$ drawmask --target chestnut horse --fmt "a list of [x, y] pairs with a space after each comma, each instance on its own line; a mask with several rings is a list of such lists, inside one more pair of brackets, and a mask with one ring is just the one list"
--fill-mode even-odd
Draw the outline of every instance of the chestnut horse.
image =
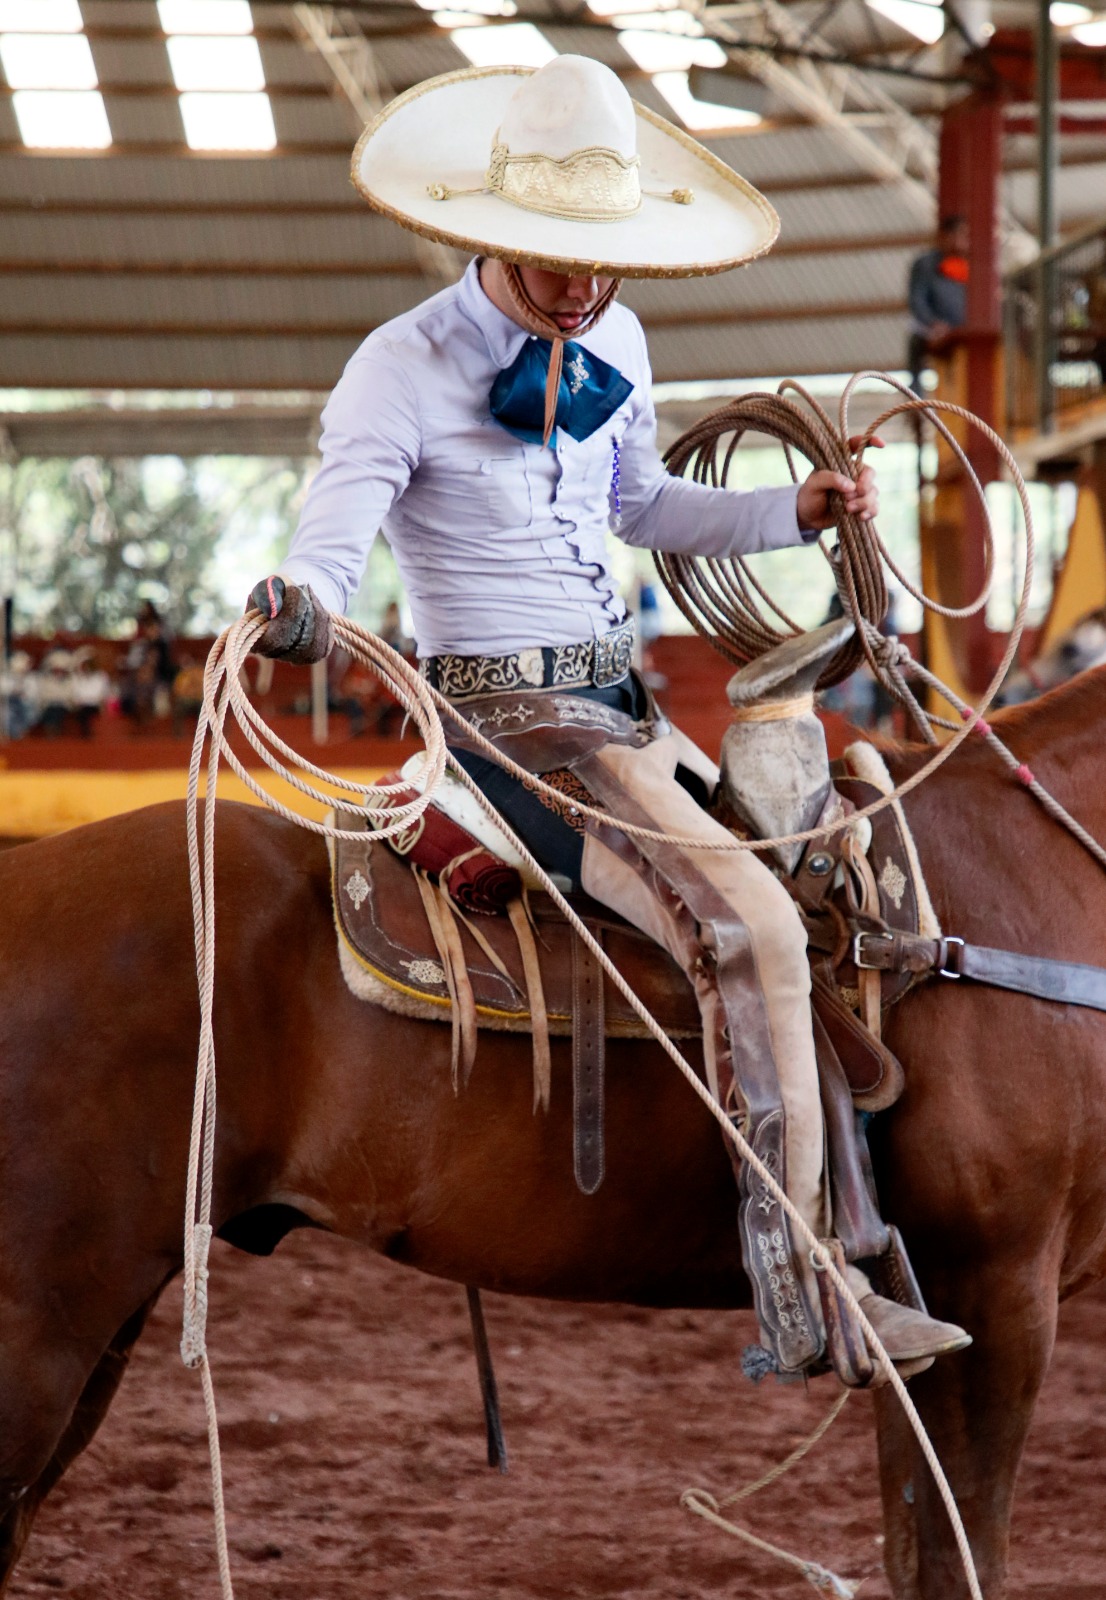
[[[610, 1044], [607, 1181], [588, 1199], [573, 1184], [568, 1051], [555, 1041], [552, 1111], [532, 1116], [529, 1040], [485, 1034], [470, 1086], [457, 1098], [450, 1087], [450, 1029], [385, 1013], [353, 998], [339, 973], [325, 849], [317, 837], [256, 809], [226, 804], [218, 820], [216, 1037], [220, 1082], [214, 1221], [224, 1239], [262, 1254], [300, 1224], [330, 1229], [431, 1274], [506, 1293], [654, 1306], [745, 1306], [730, 1164], [714, 1124], [657, 1047], [627, 1040]], [[0, 1585], [15, 1563], [41, 1499], [95, 1433], [151, 1306], [180, 1268], [184, 1186], [198, 1020], [183, 808], [170, 803], [25, 846], [0, 859]], [[906, 1066], [906, 1093], [871, 1129], [884, 1211], [902, 1227], [931, 1308], [972, 1331], [972, 1348], [941, 1360], [910, 1385], [960, 1504], [987, 1600], [1001, 1597], [1017, 1462], [1053, 1344], [1058, 1301], [1103, 1275], [1106, 1256], [1106, 1018], [963, 982], [929, 983], [894, 1011], [889, 1039]], [[974, 739], [906, 804], [944, 931], [1010, 949], [1106, 966], [1106, 876]], [[897, 1600], [952, 1600], [966, 1589], [945, 1516], [893, 1396], [877, 1402], [888, 1572]], [[998, 719], [1010, 746], [1091, 830], [1106, 838], [1106, 668]], [[896, 776], [917, 769], [923, 751], [889, 752]]]

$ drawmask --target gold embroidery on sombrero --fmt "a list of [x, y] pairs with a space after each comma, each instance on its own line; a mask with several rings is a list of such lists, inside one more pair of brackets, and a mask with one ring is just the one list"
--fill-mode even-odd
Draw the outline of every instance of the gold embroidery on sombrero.
[[543, 214], [577, 220], [598, 221], [616, 220], [636, 214], [641, 205], [638, 157], [626, 160], [615, 150], [594, 146], [579, 150], [564, 158], [554, 158], [537, 153], [511, 155], [504, 143], [495, 142], [486, 176], [488, 188], [511, 202]]

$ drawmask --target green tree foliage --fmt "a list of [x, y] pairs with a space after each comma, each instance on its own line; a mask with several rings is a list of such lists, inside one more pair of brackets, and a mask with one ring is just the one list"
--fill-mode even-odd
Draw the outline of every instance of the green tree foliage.
[[141, 601], [152, 601], [177, 634], [210, 632], [222, 626], [239, 604], [227, 592], [227, 543], [255, 549], [259, 576], [270, 569], [274, 551], [284, 548], [295, 519], [304, 479], [303, 463], [239, 458], [184, 460], [173, 457], [109, 460], [87, 457], [74, 461], [26, 460], [0, 468], [0, 528], [7, 531], [9, 580], [15, 595], [17, 631], [48, 635], [61, 630], [110, 637], [128, 634]]

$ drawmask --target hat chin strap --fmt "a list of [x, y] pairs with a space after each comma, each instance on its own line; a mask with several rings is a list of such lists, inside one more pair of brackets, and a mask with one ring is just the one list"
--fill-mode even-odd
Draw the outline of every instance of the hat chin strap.
[[[566, 334], [549, 315], [536, 305], [526, 288], [517, 264], [502, 261], [505, 285], [519, 323], [528, 331], [551, 342], [551, 353], [546, 385], [543, 445], [547, 445], [554, 429]], [[615, 278], [600, 298], [588, 319], [573, 331], [573, 337], [578, 337], [594, 328], [616, 298], [621, 287], [621, 279]]]

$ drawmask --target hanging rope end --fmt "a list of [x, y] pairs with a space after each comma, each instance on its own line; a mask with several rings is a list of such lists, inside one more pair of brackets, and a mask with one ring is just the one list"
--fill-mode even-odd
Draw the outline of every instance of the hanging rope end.
[[180, 1346], [182, 1362], [190, 1371], [203, 1366], [206, 1360], [206, 1326], [209, 1300], [208, 1289], [209, 1272], [208, 1258], [213, 1232], [211, 1224], [195, 1223], [192, 1232], [193, 1265], [190, 1271], [186, 1270], [183, 1325]]
[[837, 1597], [841, 1600], [852, 1600], [859, 1592], [864, 1580], [851, 1580], [842, 1578], [816, 1563], [806, 1563], [803, 1568], [803, 1574], [811, 1585], [821, 1593]]

